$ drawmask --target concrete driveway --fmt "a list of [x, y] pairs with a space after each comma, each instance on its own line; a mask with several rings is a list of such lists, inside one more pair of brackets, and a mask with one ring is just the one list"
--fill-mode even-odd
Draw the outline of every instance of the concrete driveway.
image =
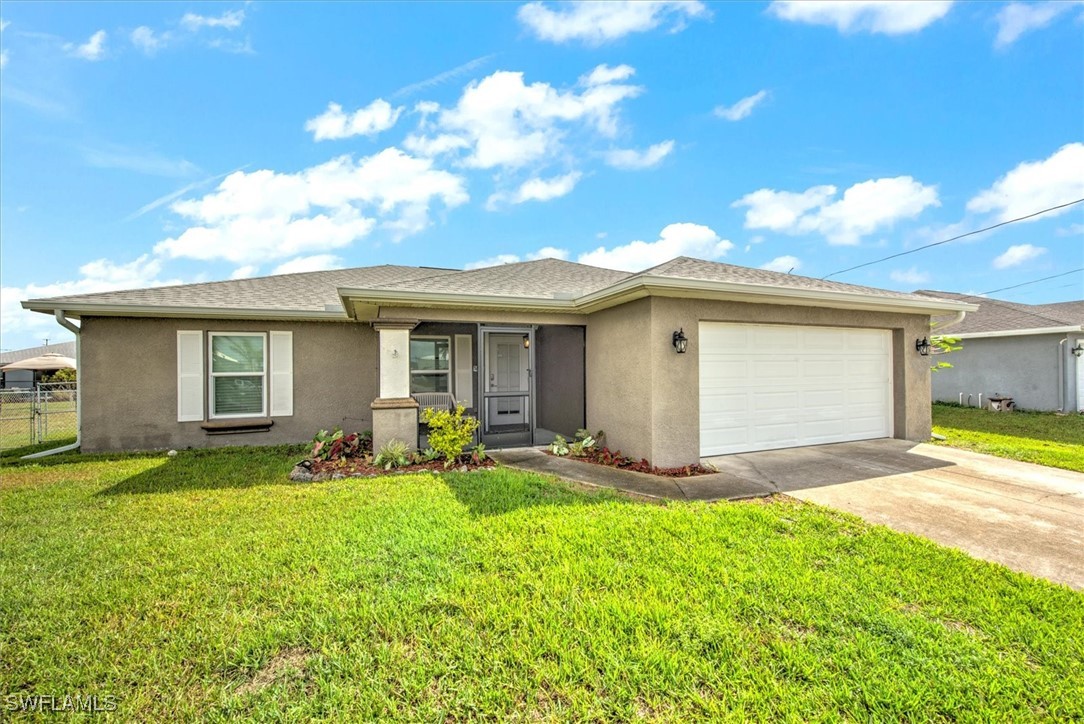
[[942, 447], [888, 439], [708, 458], [720, 471], [770, 490], [856, 514], [870, 522], [922, 536], [978, 557], [1084, 590], [1084, 474]]

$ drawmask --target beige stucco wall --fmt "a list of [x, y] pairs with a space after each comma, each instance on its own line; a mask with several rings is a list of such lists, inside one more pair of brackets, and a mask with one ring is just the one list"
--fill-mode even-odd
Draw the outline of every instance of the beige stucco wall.
[[[184, 319], [149, 319], [90, 317], [82, 319], [80, 381], [83, 415], [83, 448], [85, 452], [285, 443], [307, 441], [321, 428], [329, 429], [338, 425], [349, 431], [372, 429], [370, 404], [377, 395], [377, 335], [369, 325], [351, 323], [224, 321]], [[276, 418], [269, 432], [241, 434], [208, 435], [199, 422], [177, 422], [177, 330], [266, 332], [272, 330], [293, 332], [294, 415]]]
[[650, 329], [651, 319], [651, 300], [646, 298], [589, 315], [586, 328], [586, 427], [593, 432], [604, 431], [606, 435], [605, 444], [613, 450], [639, 457], [649, 457], [652, 450], [652, 416], [651, 393], [652, 370]]
[[[894, 381], [893, 387], [894, 427], [896, 437], [914, 440], [926, 440], [930, 434], [929, 361], [914, 350], [914, 339], [929, 335], [928, 316], [919, 315], [828, 309], [809, 307], [653, 297], [588, 316], [588, 427], [606, 429], [610, 444], [635, 457], [646, 457], [659, 466], [680, 466], [699, 460], [699, 373], [698, 334], [700, 321], [876, 328], [892, 330]], [[673, 332], [682, 327], [689, 341], [687, 354], [677, 355], [671, 343]]]

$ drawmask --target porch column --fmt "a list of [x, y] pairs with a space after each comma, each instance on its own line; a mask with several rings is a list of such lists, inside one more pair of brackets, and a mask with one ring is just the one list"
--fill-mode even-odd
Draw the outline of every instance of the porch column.
[[405, 442], [414, 450], [417, 446], [418, 404], [410, 395], [410, 372], [409, 347], [410, 331], [417, 325], [417, 320], [388, 319], [371, 322], [379, 335], [379, 397], [371, 403], [373, 419], [373, 439], [374, 451], [389, 441], [395, 439]]

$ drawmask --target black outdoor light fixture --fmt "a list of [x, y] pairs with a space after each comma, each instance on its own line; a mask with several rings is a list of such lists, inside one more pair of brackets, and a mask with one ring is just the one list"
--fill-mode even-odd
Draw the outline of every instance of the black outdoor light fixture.
[[530, 345], [530, 339], [529, 334], [523, 334], [522, 339], [523, 349], [529, 349]]
[[682, 328], [677, 331], [673, 332], [672, 343], [678, 354], [682, 354], [686, 353], [688, 341], [685, 335]]
[[1080, 342], [1078, 342], [1075, 347], [1074, 347], [1069, 351], [1074, 355], [1079, 358], [1084, 354], [1084, 345]]
[[923, 339], [919, 340], [916, 339], [915, 345], [916, 349], [922, 357], [930, 355], [931, 345], [928, 339], [924, 337]]

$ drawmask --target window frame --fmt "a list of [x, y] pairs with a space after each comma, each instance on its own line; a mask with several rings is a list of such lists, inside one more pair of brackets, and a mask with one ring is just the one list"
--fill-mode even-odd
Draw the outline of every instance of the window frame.
[[[269, 381], [269, 341], [267, 332], [248, 332], [208, 331], [207, 354], [208, 359], [207, 376], [208, 419], [241, 419], [264, 418], [268, 417]], [[215, 377], [262, 377], [261, 395], [262, 401], [261, 411], [257, 413], [225, 414], [216, 414], [215, 407]], [[214, 372], [214, 337], [262, 337], [262, 373], [244, 372]]]
[[410, 395], [423, 394], [414, 390], [414, 380], [416, 375], [430, 377], [444, 376], [447, 384], [445, 392], [452, 393], [452, 372], [454, 368], [454, 352], [451, 335], [411, 335], [408, 341], [444, 341], [448, 346], [448, 368], [444, 370], [414, 370], [411, 364], [411, 356], [408, 348], [408, 364], [410, 379]]

